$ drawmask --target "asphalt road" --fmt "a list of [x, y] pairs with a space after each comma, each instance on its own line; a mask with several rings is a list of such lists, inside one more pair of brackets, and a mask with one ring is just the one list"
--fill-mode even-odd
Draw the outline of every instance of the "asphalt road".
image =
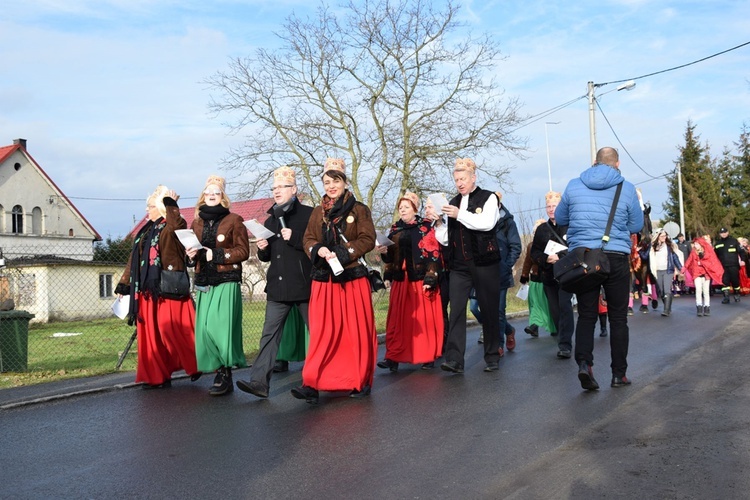
[[573, 360], [557, 360], [555, 339], [545, 334], [534, 340], [523, 334], [524, 318], [512, 322], [519, 332], [517, 352], [506, 354], [497, 373], [484, 373], [477, 327], [470, 330], [465, 375], [455, 375], [405, 366], [396, 374], [378, 371], [371, 397], [359, 401], [325, 393], [316, 407], [294, 399], [288, 390], [300, 382], [299, 364], [292, 364], [292, 372], [273, 378], [271, 397], [264, 401], [238, 391], [225, 398], [207, 396], [212, 376], [191, 384], [186, 378], [174, 382], [171, 389], [150, 392], [130, 387], [0, 410], [0, 498], [449, 498], [723, 498], [750, 498], [750, 391], [748, 385], [750, 298], [725, 306], [714, 300], [711, 318], [696, 318], [693, 297], [675, 298], [673, 317], [663, 318], [656, 312], [631, 316], [630, 387], [610, 389], [608, 338], [597, 337], [594, 372], [603, 389], [589, 394], [580, 389]]

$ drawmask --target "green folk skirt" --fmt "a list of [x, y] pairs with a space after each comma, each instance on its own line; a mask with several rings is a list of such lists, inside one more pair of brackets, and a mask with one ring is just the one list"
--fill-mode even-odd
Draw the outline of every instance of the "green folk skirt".
[[280, 361], [304, 361], [306, 356], [307, 348], [309, 340], [309, 334], [303, 318], [297, 306], [295, 304], [290, 310], [285, 323], [276, 359]]
[[215, 371], [221, 367], [243, 367], [247, 366], [242, 343], [242, 300], [239, 282], [231, 282], [209, 287], [209, 292], [196, 292], [196, 311], [195, 332], [196, 354], [198, 365], [198, 370], [205, 372]]
[[545, 329], [550, 333], [556, 333], [556, 329], [550, 314], [548, 303], [542, 282], [529, 281], [528, 305], [529, 309], [529, 324], [538, 326]]

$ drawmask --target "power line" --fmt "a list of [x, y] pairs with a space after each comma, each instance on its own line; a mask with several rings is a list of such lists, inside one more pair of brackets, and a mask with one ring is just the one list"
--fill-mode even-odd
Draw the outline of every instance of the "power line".
[[601, 108], [599, 104], [599, 100], [595, 100], [596, 104], [599, 110], [617, 141], [630, 159], [642, 172], [653, 179], [660, 178], [652, 175], [639, 165], [632, 156], [622, 142], [609, 121], [606, 115]]
[[745, 46], [750, 45], [750, 41], [748, 41], [739, 45], [697, 60], [695, 61], [667, 69], [643, 75], [634, 78], [630, 78], [608, 82], [594, 85], [599, 87], [611, 84], [621, 83], [644, 78], [655, 75], [680, 69], [718, 56], [727, 53]]
[[587, 97], [587, 95], [585, 94], [579, 97], [578, 97], [560, 105], [554, 107], [550, 109], [527, 118], [523, 124], [514, 129], [509, 132], [512, 133], [526, 126], [541, 120], [554, 113], [569, 106], [578, 101]]

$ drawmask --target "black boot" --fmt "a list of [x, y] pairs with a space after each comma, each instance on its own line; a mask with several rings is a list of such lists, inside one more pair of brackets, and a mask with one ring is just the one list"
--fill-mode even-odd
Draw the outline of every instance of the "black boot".
[[523, 329], [528, 334], [532, 336], [533, 338], [537, 338], [538, 336], [538, 326], [534, 324], [531, 324]]
[[729, 304], [730, 302], [729, 296], [729, 292], [728, 290], [724, 290], [722, 291], [723, 295], [722, 304]]
[[600, 327], [600, 337], [606, 337], [608, 333], [607, 332], [607, 328], [606, 324], [607, 320], [607, 315], [605, 314], [601, 314], [599, 315]]
[[221, 367], [218, 371], [213, 386], [209, 390], [209, 394], [213, 396], [221, 396], [233, 392], [234, 388], [232, 377], [231, 368], [225, 367]]
[[707, 317], [710, 316], [710, 306], [704, 306], [703, 309], [703, 315]]
[[378, 368], [388, 369], [392, 372], [397, 372], [398, 370], [399, 363], [386, 358], [384, 360], [377, 363]]
[[697, 312], [697, 316], [700, 317], [704, 315], [704, 306], [700, 305], [698, 305], [696, 306]]
[[740, 294], [736, 292], [735, 291], [734, 297], [734, 301], [735, 303], [740, 302]]
[[667, 316], [667, 317], [671, 315], [671, 307], [673, 299], [673, 297], [670, 293], [664, 297], [664, 309], [662, 313], [660, 314], [663, 316]]
[[272, 368], [273, 373], [280, 373], [287, 372], [289, 369], [289, 362], [284, 360], [276, 360], [273, 369]]

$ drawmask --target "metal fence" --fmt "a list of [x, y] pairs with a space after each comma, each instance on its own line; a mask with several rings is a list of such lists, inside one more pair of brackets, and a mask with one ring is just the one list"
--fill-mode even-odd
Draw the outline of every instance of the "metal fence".
[[[5, 310], [14, 305], [14, 312], [0, 312], [0, 371], [54, 372], [63, 375], [69, 371], [80, 375], [103, 373], [113, 371], [134, 332], [134, 328], [112, 314], [112, 305], [116, 299], [115, 288], [124, 270], [131, 247], [126, 244], [119, 250], [113, 246], [81, 253], [79, 245], [67, 247], [58, 241], [51, 245], [31, 245], [24, 247], [1, 247], [6, 264], [0, 271], [0, 307]], [[255, 245], [251, 241], [251, 256], [243, 265], [243, 346], [249, 361], [258, 348], [265, 313], [265, 281], [267, 264], [258, 261]], [[381, 291], [373, 294], [378, 331], [384, 331], [388, 302], [388, 291]], [[23, 318], [3, 318], [3, 314], [17, 317], [20, 310], [33, 315], [28, 321], [28, 344], [25, 350], [22, 337], [25, 326]], [[137, 342], [123, 359], [122, 369], [131, 370], [135, 368]]]

